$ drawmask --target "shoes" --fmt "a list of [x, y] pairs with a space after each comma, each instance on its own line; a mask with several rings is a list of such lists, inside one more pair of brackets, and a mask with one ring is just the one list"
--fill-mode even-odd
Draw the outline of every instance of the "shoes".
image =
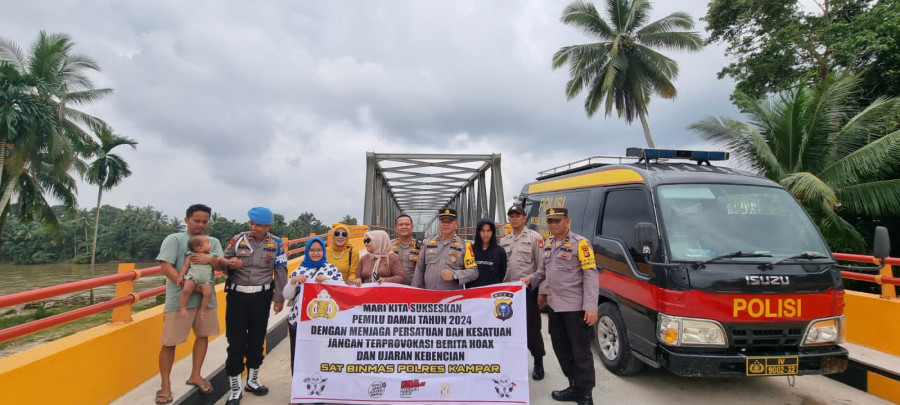
[[239, 405], [242, 397], [241, 376], [237, 375], [238, 376], [228, 376], [229, 382], [229, 390], [230, 388], [229, 396], [224, 405]]
[[158, 390], [156, 393], [155, 403], [158, 404], [169, 404], [173, 402], [173, 396], [171, 392], [167, 394], [163, 394], [162, 390]]
[[561, 401], [569, 401], [573, 402], [578, 401], [579, 397], [579, 391], [574, 386], [570, 386], [562, 390], [551, 391], [551, 396], [554, 400]]
[[247, 382], [245, 390], [258, 396], [262, 396], [266, 395], [269, 391], [269, 389], [260, 383], [258, 379], [259, 375], [259, 368], [249, 368]]
[[534, 367], [532, 375], [532, 379], [537, 380], [541, 380], [545, 377], [544, 369], [542, 364], [535, 364]]
[[205, 379], [200, 382], [196, 382], [186, 381], [186, 385], [192, 385], [196, 387], [203, 394], [210, 394], [213, 390], [211, 384], [208, 380]]
[[269, 391], [267, 387], [263, 385], [259, 385], [259, 386], [255, 388], [248, 384], [245, 388], [244, 390], [248, 392], [252, 393], [258, 396], [262, 396], [266, 395]]
[[577, 405], [593, 405], [592, 396], [592, 389], [582, 389], [577, 395]]

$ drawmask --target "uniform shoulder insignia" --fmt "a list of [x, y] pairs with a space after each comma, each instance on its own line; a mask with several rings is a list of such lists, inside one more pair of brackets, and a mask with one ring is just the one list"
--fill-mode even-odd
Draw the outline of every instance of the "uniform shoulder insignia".
[[586, 239], [578, 239], [578, 248], [577, 252], [580, 265], [581, 269], [585, 270], [597, 267], [596, 266], [595, 258], [590, 245]]

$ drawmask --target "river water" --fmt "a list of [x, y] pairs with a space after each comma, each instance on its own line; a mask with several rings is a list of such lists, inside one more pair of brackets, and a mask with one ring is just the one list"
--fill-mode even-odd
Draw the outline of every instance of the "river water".
[[[27, 265], [18, 265], [0, 264], [0, 296], [69, 282], [82, 280], [91, 278], [91, 265], [85, 264], [55, 263], [57, 264]], [[136, 282], [135, 293], [165, 284], [163, 275], [142, 278]], [[94, 277], [118, 273], [118, 263], [95, 264]], [[107, 286], [99, 287], [94, 289], [95, 296], [106, 297], [113, 297], [115, 292], [115, 283]], [[157, 266], [159, 262], [136, 263], [134, 268], [139, 269]], [[61, 296], [60, 298], [75, 295], [89, 296], [89, 291]]]

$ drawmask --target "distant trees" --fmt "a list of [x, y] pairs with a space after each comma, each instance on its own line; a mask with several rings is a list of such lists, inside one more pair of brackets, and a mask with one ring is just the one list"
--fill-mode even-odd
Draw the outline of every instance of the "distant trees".
[[[53, 208], [59, 220], [61, 230], [56, 234], [51, 233], [37, 223], [20, 221], [14, 212], [9, 218], [6, 234], [2, 236], [3, 243], [0, 247], [0, 260], [20, 264], [33, 264], [64, 261], [86, 264], [90, 262], [91, 254], [88, 230], [92, 230], [97, 210], [69, 210], [60, 205]], [[183, 219], [175, 217], [171, 218], [150, 206], [139, 207], [128, 205], [123, 209], [102, 204], [99, 211], [96, 261], [153, 261], [158, 253], [161, 242], [168, 234], [183, 231]], [[305, 212], [293, 220], [285, 223], [283, 216], [279, 214], [282, 229], [274, 234], [292, 239], [307, 237], [310, 233], [321, 234], [331, 229], [311, 213]], [[208, 234], [226, 244], [231, 237], [248, 229], [248, 222], [238, 222], [215, 213], [208, 229]]]

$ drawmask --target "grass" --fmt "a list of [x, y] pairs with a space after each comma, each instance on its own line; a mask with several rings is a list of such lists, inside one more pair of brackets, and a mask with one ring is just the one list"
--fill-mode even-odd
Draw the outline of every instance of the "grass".
[[[5, 342], [0, 343], [0, 358], [25, 350], [43, 343], [55, 340], [97, 326], [110, 322], [112, 310], [89, 316], [61, 325], [43, 330]], [[16, 315], [0, 317], [0, 329], [15, 326], [39, 319], [81, 308], [81, 306], [61, 306], [49, 308], [41, 307], [29, 313]], [[146, 300], [133, 306], [132, 312], [138, 312], [159, 305], [153, 300]]]

